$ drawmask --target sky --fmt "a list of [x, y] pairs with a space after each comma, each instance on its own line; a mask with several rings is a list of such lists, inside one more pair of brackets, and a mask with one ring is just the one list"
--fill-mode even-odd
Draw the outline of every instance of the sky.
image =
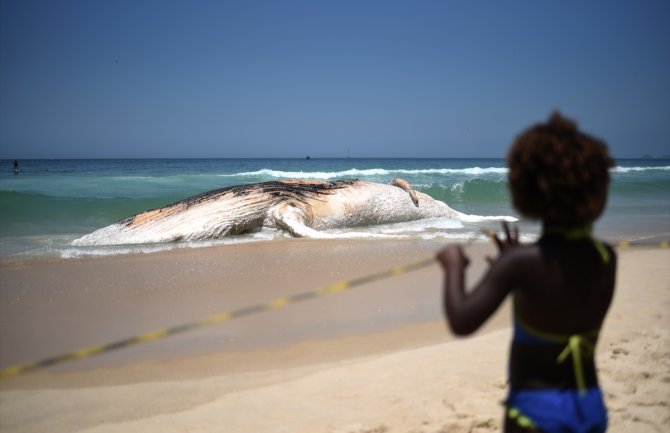
[[277, 1], [0, 0], [0, 158], [164, 158], [299, 157], [462, 157], [503, 157], [516, 134], [557, 110], [577, 121], [583, 131], [607, 141], [615, 158], [670, 154], [670, 2], [663, 0], [523, 1], [389, 0]]

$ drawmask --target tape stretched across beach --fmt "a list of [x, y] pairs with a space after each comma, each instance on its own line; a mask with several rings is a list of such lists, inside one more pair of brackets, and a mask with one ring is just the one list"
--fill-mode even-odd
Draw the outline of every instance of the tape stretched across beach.
[[0, 370], [0, 378], [6, 378], [53, 366], [70, 361], [88, 358], [108, 352], [165, 338], [197, 329], [248, 316], [285, 307], [289, 305], [339, 293], [371, 282], [403, 274], [426, 267], [435, 263], [435, 258], [431, 257], [408, 265], [395, 267], [387, 270], [357, 278], [324, 286], [314, 290], [274, 299], [261, 303], [236, 310], [215, 314], [193, 322], [149, 332], [107, 344], [85, 348], [72, 352], [30, 363], [20, 364]]
[[[289, 305], [335, 294], [372, 282], [418, 270], [436, 263], [435, 256], [421, 261], [356, 278], [324, 286], [314, 290], [278, 298], [254, 305], [231, 311], [211, 315], [199, 320], [184, 324], [145, 333], [107, 344], [95, 346], [48, 358], [35, 362], [16, 365], [0, 370], [0, 379], [19, 375], [71, 361], [83, 359], [135, 345], [151, 342], [197, 329], [252, 315], [285, 307]], [[665, 249], [670, 248], [670, 242], [634, 242], [622, 241], [617, 243], [611, 243], [614, 247], [622, 249], [639, 246]]]

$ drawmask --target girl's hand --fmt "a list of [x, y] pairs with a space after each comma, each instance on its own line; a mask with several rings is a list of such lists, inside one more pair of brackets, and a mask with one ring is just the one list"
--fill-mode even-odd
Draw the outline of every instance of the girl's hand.
[[[502, 224], [503, 230], [505, 235], [502, 239], [498, 237], [498, 234], [494, 232], [490, 232], [490, 236], [496, 245], [499, 252], [499, 256], [511, 248], [515, 247], [519, 245], [519, 231], [518, 226], [514, 226], [513, 230], [510, 230], [509, 224], [505, 220]], [[490, 256], [485, 259], [491, 264], [496, 260]]]
[[465, 254], [461, 246], [457, 245], [450, 245], [441, 250], [437, 255], [437, 259], [440, 263], [444, 270], [448, 270], [454, 267], [460, 268], [464, 268], [468, 266], [470, 261]]

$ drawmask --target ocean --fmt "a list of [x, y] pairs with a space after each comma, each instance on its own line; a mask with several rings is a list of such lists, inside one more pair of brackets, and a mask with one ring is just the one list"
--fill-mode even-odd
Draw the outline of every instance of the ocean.
[[[268, 230], [216, 240], [184, 243], [104, 247], [76, 247], [71, 245], [72, 240], [126, 217], [148, 209], [159, 207], [205, 191], [234, 185], [284, 179], [310, 179], [329, 180], [351, 178], [386, 183], [396, 177], [404, 178], [419, 190], [463, 213], [484, 216], [518, 216], [511, 206], [506, 181], [507, 170], [503, 159], [312, 159], [140, 159], [116, 160], [19, 160], [20, 173], [14, 174], [11, 160], [0, 161], [0, 260], [6, 261], [49, 257], [70, 258], [155, 251], [274, 239], [289, 236], [283, 232]], [[670, 238], [670, 159], [624, 159], [611, 171], [612, 181], [607, 209], [594, 228], [598, 236], [611, 241]], [[367, 234], [372, 241], [381, 235], [402, 238], [417, 238], [461, 242], [484, 238], [482, 228], [497, 228], [499, 223], [475, 220], [469, 222], [435, 219], [355, 229], [356, 235]], [[535, 239], [540, 229], [537, 222], [521, 220], [519, 224], [526, 240]], [[343, 238], [351, 237], [352, 229], [331, 232]]]

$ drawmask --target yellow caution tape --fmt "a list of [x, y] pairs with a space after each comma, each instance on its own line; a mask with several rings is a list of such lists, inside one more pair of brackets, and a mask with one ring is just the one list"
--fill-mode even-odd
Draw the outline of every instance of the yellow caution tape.
[[87, 358], [104, 353], [135, 345], [151, 342], [171, 336], [204, 327], [218, 324], [226, 321], [285, 307], [289, 305], [321, 297], [332, 295], [368, 283], [417, 270], [435, 263], [435, 259], [432, 257], [421, 261], [404, 266], [397, 267], [351, 280], [339, 282], [319, 288], [315, 290], [275, 299], [255, 305], [228, 312], [218, 313], [193, 322], [150, 332], [107, 344], [83, 349], [31, 363], [21, 364], [0, 370], [0, 378], [7, 378], [70, 361]]
[[[171, 336], [200, 328], [219, 324], [226, 321], [285, 307], [289, 305], [339, 293], [352, 288], [379, 280], [400, 275], [426, 267], [435, 263], [435, 258], [431, 257], [408, 265], [395, 267], [387, 270], [357, 278], [324, 286], [314, 290], [272, 300], [233, 311], [218, 313], [193, 322], [149, 332], [107, 344], [82, 349], [72, 352], [48, 358], [35, 362], [16, 365], [0, 370], [0, 379], [15, 376], [36, 370], [79, 359], [83, 359], [135, 345], [151, 342]], [[664, 248], [670, 248], [670, 242], [621, 241], [610, 245], [620, 248], [626, 248], [636, 246]], [[495, 233], [487, 229], [486, 233], [489, 237], [493, 237]]]

